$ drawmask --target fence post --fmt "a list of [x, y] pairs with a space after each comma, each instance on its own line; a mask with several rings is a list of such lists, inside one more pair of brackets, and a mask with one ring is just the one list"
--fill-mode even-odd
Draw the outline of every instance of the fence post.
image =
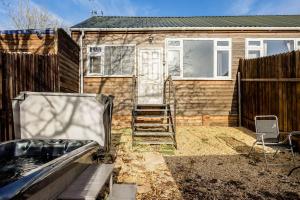
[[238, 72], [238, 106], [239, 120], [239, 127], [241, 127], [241, 79], [240, 72]]

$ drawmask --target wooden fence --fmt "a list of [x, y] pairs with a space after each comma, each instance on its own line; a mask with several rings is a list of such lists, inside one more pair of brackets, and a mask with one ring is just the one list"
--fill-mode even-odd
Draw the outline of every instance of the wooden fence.
[[266, 115], [270, 114], [277, 115], [279, 119], [279, 127], [281, 132], [288, 132], [294, 130], [300, 130], [300, 51], [295, 51], [289, 53], [254, 59], [249, 59], [247, 60], [241, 59], [239, 63], [240, 80], [241, 106], [240, 110], [241, 112], [241, 122], [244, 127], [254, 130], [254, 117], [257, 115]]
[[11, 99], [15, 97], [22, 91], [39, 91], [37, 92], [47, 91], [52, 92], [59, 91], [59, 81], [58, 72], [57, 55], [41, 55], [22, 53], [6, 53], [0, 52], [0, 84], [1, 82], [0, 93], [1, 96], [0, 101], [0, 141], [6, 141], [12, 139], [14, 139], [12, 121], [12, 114]]

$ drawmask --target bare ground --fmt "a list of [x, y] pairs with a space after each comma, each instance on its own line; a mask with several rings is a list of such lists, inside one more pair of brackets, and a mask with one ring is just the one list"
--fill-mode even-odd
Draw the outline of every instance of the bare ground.
[[[122, 129], [113, 131], [113, 151], [116, 157], [116, 163], [114, 172], [115, 182], [122, 183], [136, 183], [138, 186], [138, 199], [222, 199], [300, 199], [300, 170], [296, 170], [289, 178], [287, 175], [292, 166], [273, 166], [266, 171], [262, 155], [246, 156], [254, 140], [250, 132], [245, 129], [221, 127], [178, 127], [177, 134], [178, 149], [176, 150], [172, 147], [167, 145], [145, 146], [131, 146], [131, 129]], [[276, 158], [273, 163], [286, 163], [291, 164], [290, 159], [290, 154], [282, 152]], [[297, 164], [300, 165], [299, 153], [296, 157]], [[256, 151], [261, 152], [259, 146]], [[272, 153], [272, 148], [268, 150]]]

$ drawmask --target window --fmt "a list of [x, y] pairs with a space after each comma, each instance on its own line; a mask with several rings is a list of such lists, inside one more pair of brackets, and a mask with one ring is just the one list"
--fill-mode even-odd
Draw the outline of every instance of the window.
[[167, 57], [168, 63], [168, 71], [170, 75], [175, 76], [180, 76], [180, 50], [169, 50], [167, 56], [168, 54], [168, 59]]
[[263, 39], [246, 39], [246, 58], [254, 58], [273, 55], [288, 52], [297, 49], [297, 40], [293, 39], [288, 39], [282, 38], [278, 39], [270, 38], [265, 38]]
[[167, 60], [167, 64], [168, 70], [169, 75], [180, 78], [193, 78], [207, 79], [222, 78], [230, 78], [231, 52], [231, 43], [230, 39], [200, 39], [189, 38], [185, 39], [168, 39], [166, 43]]
[[196, 41], [188, 40], [184, 40], [183, 45], [183, 77], [213, 77], [214, 70], [213, 65], [213, 56], [214, 58], [213, 51], [213, 41], [211, 40], [202, 40]]
[[101, 73], [101, 66], [103, 54], [102, 49], [101, 47], [93, 46], [89, 47], [88, 46], [89, 62], [89, 73], [94, 74]]
[[115, 75], [132, 75], [134, 69], [135, 61], [135, 46], [98, 46], [96, 47], [89, 47], [89, 51], [88, 53], [89, 57], [88, 62], [89, 69], [88, 73], [91, 74], [108, 76]]

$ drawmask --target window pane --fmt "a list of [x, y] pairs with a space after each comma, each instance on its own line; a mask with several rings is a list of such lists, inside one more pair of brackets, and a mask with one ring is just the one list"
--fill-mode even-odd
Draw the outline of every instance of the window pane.
[[227, 51], [218, 51], [217, 54], [217, 76], [228, 76], [229, 74], [229, 52]]
[[260, 57], [260, 51], [256, 50], [249, 50], [248, 53], [248, 57], [249, 59], [256, 58]]
[[168, 69], [169, 75], [176, 76], [180, 76], [180, 51], [178, 50], [169, 50], [168, 53], [168, 59], [167, 57], [168, 65]]
[[168, 46], [171, 47], [179, 47], [180, 45], [180, 41], [168, 41]]
[[261, 44], [261, 42], [259, 41], [249, 41], [248, 44], [250, 46], [260, 46]]
[[264, 44], [265, 55], [268, 56], [276, 54], [284, 53], [289, 51], [293, 51], [294, 49], [294, 41], [292, 40], [266, 40], [265, 39]]
[[106, 46], [105, 49], [105, 59], [104, 74], [107, 75], [131, 75], [133, 71], [134, 63], [134, 47], [120, 46]]
[[125, 75], [132, 75], [134, 67], [135, 57], [135, 47], [131, 46], [126, 46], [128, 47], [123, 47], [122, 66], [122, 74]]
[[99, 56], [91, 56], [90, 59], [90, 67], [89, 71], [90, 69], [89, 73], [101, 73], [101, 57]]
[[229, 42], [227, 41], [217, 41], [217, 46], [229, 46]]
[[101, 49], [102, 51], [101, 47], [90, 47], [90, 53], [101, 53]]
[[183, 42], [183, 76], [186, 77], [213, 77], [213, 71], [214, 64], [213, 60], [214, 54], [214, 44], [213, 40], [203, 40], [199, 41], [191, 40], [187, 40]]

